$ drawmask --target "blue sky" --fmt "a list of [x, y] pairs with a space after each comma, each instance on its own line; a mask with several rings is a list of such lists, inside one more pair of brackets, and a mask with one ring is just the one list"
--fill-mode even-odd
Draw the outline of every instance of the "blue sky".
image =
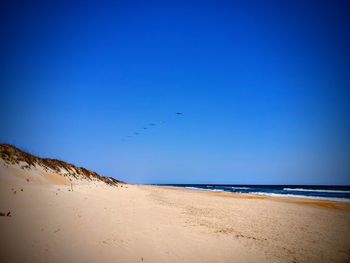
[[[213, 183], [252, 184], [350, 184], [350, 163], [349, 76], [350, 60], [349, 5], [344, 1], [281, 1], [189, 1], [162, 2], [104, 1], [65, 2], [61, 1], [21, 2], [10, 1], [2, 7], [1, 50], [1, 122], [0, 141], [14, 144], [39, 156], [57, 158], [133, 183]], [[129, 135], [134, 135], [125, 142], [120, 140]]]

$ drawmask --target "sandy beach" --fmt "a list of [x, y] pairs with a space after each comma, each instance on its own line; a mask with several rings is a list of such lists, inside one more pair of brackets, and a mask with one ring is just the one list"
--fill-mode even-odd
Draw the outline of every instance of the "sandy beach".
[[0, 263], [350, 263], [350, 0], [291, 1], [118, 1], [109, 0], [67, 1], [1, 1], [1, 35], [0, 174]]
[[73, 182], [72, 191], [69, 181], [54, 173], [32, 172], [15, 167], [10, 167], [2, 163], [0, 171], [0, 211], [11, 216], [0, 216], [1, 238], [0, 243], [2, 262], [350, 262], [350, 203], [343, 203], [314, 201], [298, 199], [249, 196], [165, 187], [120, 184], [119, 186], [110, 186], [101, 182]]

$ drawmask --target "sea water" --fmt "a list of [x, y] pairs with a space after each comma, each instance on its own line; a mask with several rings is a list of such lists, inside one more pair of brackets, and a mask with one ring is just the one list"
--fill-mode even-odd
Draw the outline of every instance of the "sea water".
[[342, 186], [320, 185], [239, 185], [217, 184], [162, 184], [163, 186], [167, 186], [182, 187], [190, 189], [206, 191], [216, 191], [244, 194], [266, 195], [271, 196], [294, 197], [326, 200], [337, 201], [350, 202], [350, 186]]

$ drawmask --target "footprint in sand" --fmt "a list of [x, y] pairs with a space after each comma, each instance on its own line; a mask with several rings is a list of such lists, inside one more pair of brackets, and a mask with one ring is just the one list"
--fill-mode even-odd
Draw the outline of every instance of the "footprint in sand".
[[0, 216], [4, 216], [11, 217], [11, 212], [10, 211], [7, 213], [0, 212]]

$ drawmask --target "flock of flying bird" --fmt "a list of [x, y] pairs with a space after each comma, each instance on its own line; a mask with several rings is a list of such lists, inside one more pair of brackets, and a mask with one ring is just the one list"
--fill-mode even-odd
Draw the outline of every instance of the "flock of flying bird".
[[[141, 134], [141, 132], [136, 132], [138, 131], [134, 132], [133, 133], [132, 135], [128, 135], [122, 138], [121, 141], [124, 142], [128, 141], [129, 140], [135, 136], [137, 136]], [[142, 130], [148, 130], [148, 129], [157, 125], [156, 123], [149, 123], [149, 124], [143, 127]], [[178, 116], [183, 115], [183, 113], [181, 112], [176, 112], [175, 114]], [[158, 122], [161, 124], [165, 122], [163, 121]]]

